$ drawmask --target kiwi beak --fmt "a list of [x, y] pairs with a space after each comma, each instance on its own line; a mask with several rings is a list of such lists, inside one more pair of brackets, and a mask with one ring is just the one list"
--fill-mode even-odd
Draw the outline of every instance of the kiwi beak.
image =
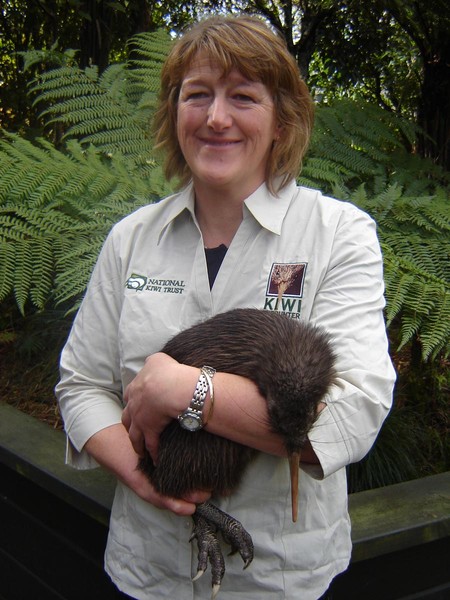
[[298, 494], [299, 472], [301, 453], [300, 451], [295, 451], [290, 454], [288, 459], [290, 468], [291, 488], [292, 521], [295, 522], [297, 521], [298, 513]]

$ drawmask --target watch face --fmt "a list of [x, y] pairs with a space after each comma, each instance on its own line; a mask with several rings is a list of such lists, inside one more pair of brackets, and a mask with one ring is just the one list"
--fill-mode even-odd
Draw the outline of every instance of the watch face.
[[181, 426], [186, 429], [190, 431], [195, 431], [201, 429], [202, 426], [201, 417], [193, 413], [186, 413], [179, 416], [179, 421]]

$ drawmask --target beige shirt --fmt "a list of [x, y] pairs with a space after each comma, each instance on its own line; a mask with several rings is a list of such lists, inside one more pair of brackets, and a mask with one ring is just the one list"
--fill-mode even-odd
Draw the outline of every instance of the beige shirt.
[[[395, 376], [389, 357], [382, 311], [384, 306], [381, 256], [373, 220], [350, 204], [338, 201], [292, 183], [274, 198], [264, 184], [245, 201], [243, 221], [233, 240], [210, 292], [202, 236], [195, 218], [193, 190], [190, 186], [180, 193], [136, 211], [114, 227], [103, 248], [61, 359], [61, 382], [56, 389], [68, 436], [68, 462], [79, 469], [96, 466], [83, 449], [85, 442], [100, 429], [121, 421], [122, 391], [142, 367], [146, 356], [160, 350], [169, 337], [203, 319], [238, 306], [287, 312], [291, 318], [317, 322], [331, 334], [336, 353], [339, 380], [325, 400], [327, 405], [308, 435], [321, 466], [303, 466], [300, 476], [299, 520], [295, 525], [291, 520], [288, 461], [261, 453], [248, 469], [240, 487], [231, 497], [214, 502], [244, 523], [255, 544], [255, 559], [245, 572], [239, 555], [228, 557], [220, 597], [224, 600], [315, 600], [324, 592], [332, 578], [348, 566], [351, 549], [345, 466], [362, 458], [369, 450], [390, 407]], [[119, 483], [113, 507], [106, 557], [106, 570], [122, 591], [139, 599], [209, 599], [211, 592], [209, 574], [192, 584], [191, 577], [196, 570], [196, 548], [188, 543], [192, 521], [154, 508]]]

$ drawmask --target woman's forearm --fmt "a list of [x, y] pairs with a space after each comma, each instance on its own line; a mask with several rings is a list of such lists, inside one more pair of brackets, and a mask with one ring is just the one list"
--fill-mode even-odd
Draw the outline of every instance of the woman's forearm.
[[[204, 412], [207, 419], [207, 430], [213, 433], [251, 447], [263, 452], [279, 456], [287, 456], [286, 449], [281, 437], [272, 431], [269, 424], [266, 400], [260, 394], [255, 384], [249, 379], [226, 373], [217, 373], [214, 378], [214, 407], [211, 418], [207, 418], [211, 408], [209, 395], [206, 402]], [[309, 441], [302, 450], [302, 462], [319, 463]], [[318, 408], [318, 413], [325, 405], [321, 403]]]

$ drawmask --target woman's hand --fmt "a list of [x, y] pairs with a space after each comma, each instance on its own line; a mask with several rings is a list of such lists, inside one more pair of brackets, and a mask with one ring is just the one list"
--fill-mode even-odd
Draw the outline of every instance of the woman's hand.
[[139, 458], [133, 449], [127, 432], [122, 424], [116, 424], [101, 430], [91, 437], [84, 447], [96, 461], [114, 474], [119, 480], [130, 488], [141, 498], [159, 508], [169, 510], [180, 516], [185, 516], [193, 514], [196, 508], [196, 504], [203, 502], [209, 499], [211, 495], [209, 491], [194, 491], [182, 499], [165, 496], [157, 492], [143, 471], [138, 468]]
[[159, 435], [168, 424], [187, 408], [191, 400], [200, 372], [198, 368], [182, 365], [164, 353], [156, 353], [146, 359], [144, 366], [131, 383], [126, 388], [124, 397], [126, 404], [122, 418], [122, 423], [128, 431], [133, 448], [139, 456], [143, 456], [146, 448], [155, 464], [157, 459]]
[[184, 498], [176, 498], [163, 495], [157, 492], [146, 476], [142, 471], [135, 469], [130, 475], [125, 483], [141, 498], [146, 501], [161, 509], [166, 509], [178, 515], [183, 516], [192, 515], [195, 511], [196, 505], [206, 501], [211, 497], [211, 493], [206, 491], [198, 491], [192, 492]]

